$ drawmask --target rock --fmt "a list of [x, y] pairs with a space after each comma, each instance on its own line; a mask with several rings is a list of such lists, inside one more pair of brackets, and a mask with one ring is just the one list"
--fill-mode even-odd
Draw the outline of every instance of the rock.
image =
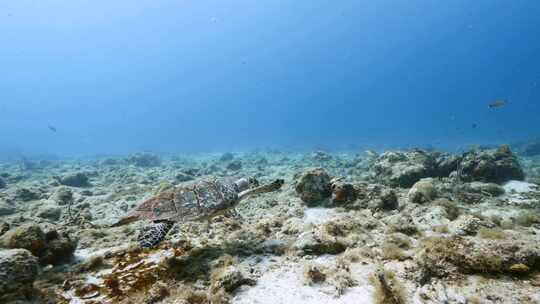
[[500, 184], [510, 180], [524, 180], [524, 173], [517, 159], [512, 153], [508, 145], [504, 145], [495, 150], [491, 150], [471, 151], [464, 154], [461, 164], [461, 170], [460, 179], [467, 182], [477, 181], [486, 182], [491, 182]]
[[303, 201], [308, 204], [316, 204], [321, 202], [325, 199], [331, 196], [332, 193], [330, 176], [323, 170], [319, 168], [313, 169], [306, 172], [302, 175], [296, 185], [295, 190], [300, 196]]
[[268, 239], [261, 244], [261, 248], [264, 253], [266, 253], [276, 255], [281, 255], [285, 253], [288, 247], [288, 243], [287, 242], [283, 240], [273, 239]]
[[232, 153], [228, 152], [227, 152], [223, 154], [222, 154], [220, 158], [218, 159], [222, 162], [228, 162], [233, 160], [234, 159], [234, 155]]
[[419, 150], [409, 152], [387, 152], [378, 157], [370, 170], [371, 179], [393, 187], [410, 187], [420, 179], [434, 176], [436, 172], [436, 162], [434, 156], [430, 153]]
[[108, 158], [101, 161], [100, 165], [105, 166], [112, 166], [117, 165], [121, 163], [120, 160], [112, 158]]
[[40, 194], [30, 189], [26, 188], [18, 188], [15, 193], [15, 198], [24, 202], [40, 199]]
[[408, 196], [409, 202], [420, 204], [424, 203], [429, 202], [436, 198], [436, 191], [431, 179], [427, 179], [416, 182], [410, 190]]
[[378, 207], [379, 209], [388, 210], [394, 210], [398, 208], [399, 207], [398, 198], [394, 190], [388, 189], [383, 189], [380, 194], [379, 198], [380, 204], [379, 202]]
[[179, 172], [179, 173], [175, 175], [175, 180], [179, 182], [185, 182], [190, 181], [195, 179], [195, 177], [191, 175], [181, 172]]
[[508, 271], [512, 273], [519, 274], [524, 274], [529, 272], [530, 271], [530, 267], [522, 263], [516, 263], [518, 264], [514, 264], [508, 268]]
[[14, 249], [4, 250], [0, 249], [0, 302], [6, 299], [10, 293], [18, 294], [21, 298], [29, 290], [33, 288], [33, 283], [37, 276], [39, 268], [38, 261], [28, 250], [22, 249]]
[[434, 155], [435, 161], [435, 165], [433, 177], [448, 177], [452, 172], [456, 171], [461, 161], [462, 157], [461, 156], [446, 154], [448, 153], [440, 153], [436, 152], [432, 155]]
[[2, 245], [7, 248], [16, 249], [24, 249], [28, 250], [35, 256], [40, 256], [44, 251], [46, 247], [46, 243], [45, 234], [42, 230], [39, 225], [35, 224], [26, 224], [15, 228], [5, 233], [2, 237]]
[[390, 232], [399, 232], [403, 233], [407, 235], [412, 235], [418, 232], [418, 229], [411, 216], [407, 214], [398, 214], [385, 218], [386, 222], [389, 227]]
[[354, 202], [357, 198], [357, 194], [355, 189], [353, 185], [349, 183], [346, 183], [339, 182], [335, 183], [332, 183], [332, 189], [333, 195], [332, 202], [337, 205], [348, 204]]
[[44, 232], [38, 224], [25, 224], [9, 231], [4, 234], [1, 239], [1, 243], [3, 247], [14, 249], [25, 249], [30, 251], [34, 256], [38, 257], [40, 262], [43, 264], [57, 264], [62, 262], [71, 257], [76, 248], [76, 242], [72, 240], [66, 235], [60, 234], [55, 229], [50, 229]]
[[47, 243], [45, 251], [39, 256], [39, 261], [44, 265], [51, 264], [56, 265], [61, 263], [67, 261], [72, 258], [73, 254], [76, 249], [77, 245], [76, 241], [71, 239], [68, 235], [59, 233], [55, 230], [50, 230], [45, 233]]
[[520, 145], [519, 145], [517, 150], [519, 154], [528, 157], [532, 157], [540, 155], [540, 139], [535, 139]]
[[466, 214], [460, 216], [454, 221], [450, 223], [450, 229], [454, 234], [463, 236], [466, 235], [475, 235], [482, 226], [482, 221], [478, 218], [471, 215]]
[[473, 182], [464, 185], [464, 187], [465, 191], [473, 193], [486, 194], [493, 196], [497, 196], [501, 195], [505, 193], [505, 189], [497, 184], [493, 183]]
[[342, 206], [348, 209], [356, 209], [356, 210], [368, 208], [374, 211], [385, 210], [393, 210], [398, 208], [399, 204], [397, 195], [393, 189], [379, 184], [373, 184], [359, 183], [354, 185], [356, 196], [355, 202]]
[[10, 226], [8, 223], [4, 222], [0, 222], [0, 236], [4, 235], [8, 230], [9, 232]]
[[350, 287], [356, 286], [357, 282], [351, 276], [350, 270], [347, 266], [343, 267], [337, 264], [333, 265], [328, 263], [323, 264], [311, 261], [304, 264], [303, 274], [304, 284], [310, 286], [317, 288], [321, 292], [329, 295], [335, 298], [341, 297], [347, 290]]
[[227, 169], [233, 171], [238, 171], [242, 169], [242, 162], [239, 160], [232, 160], [226, 167]]
[[309, 158], [317, 162], [327, 162], [332, 160], [332, 155], [329, 154], [323, 151], [317, 151], [310, 154]]
[[83, 190], [79, 193], [83, 196], [93, 196], [93, 192], [92, 191], [85, 189], [87, 190]]
[[[161, 302], [164, 299], [170, 295], [170, 293], [169, 288], [167, 284], [163, 282], [157, 282], [147, 291], [143, 301], [144, 304], [152, 304]], [[174, 303], [178, 303], [175, 299]]]
[[73, 200], [73, 194], [72, 190], [66, 187], [61, 187], [56, 190], [56, 191], [53, 196], [53, 200], [59, 205], [69, 205]]
[[223, 289], [225, 291], [229, 293], [235, 291], [239, 287], [243, 285], [251, 285], [254, 283], [252, 279], [246, 277], [240, 269], [236, 266], [231, 265], [217, 271], [213, 273], [212, 278], [212, 289], [215, 290]]
[[16, 208], [13, 206], [4, 201], [0, 200], [0, 216], [3, 216], [10, 215], [16, 212]]
[[449, 215], [448, 211], [444, 207], [436, 204], [451, 204], [453, 203], [445, 199], [437, 199], [431, 204], [422, 205], [414, 208], [411, 212], [411, 215], [416, 225], [420, 231], [435, 231], [443, 227], [447, 227], [450, 221], [448, 218], [456, 215]]
[[58, 182], [63, 185], [65, 186], [78, 187], [86, 187], [90, 186], [89, 180], [87, 175], [86, 174], [81, 172], [79, 172], [75, 173], [69, 174], [60, 178], [58, 178]]
[[447, 177], [454, 171], [456, 171], [461, 160], [460, 156], [437, 152], [429, 152], [421, 150], [415, 150], [407, 152], [387, 152], [377, 157], [370, 169], [370, 178], [375, 181], [394, 187], [399, 187], [408, 188], [421, 179], [431, 177]]
[[380, 188], [375, 186], [369, 196], [369, 200], [367, 203], [367, 208], [374, 210], [396, 210], [399, 206], [398, 198], [394, 190], [386, 188]]
[[524, 239], [514, 240], [485, 240], [477, 238], [469, 238], [457, 236], [451, 237], [433, 237], [424, 239], [420, 247], [420, 252], [415, 259], [421, 267], [426, 272], [431, 276], [442, 277], [450, 275], [454, 275], [458, 272], [465, 273], [495, 274], [506, 273], [522, 273], [530, 270], [537, 269], [540, 264], [540, 246], [536, 240], [528, 240]]
[[61, 209], [58, 207], [50, 206], [46, 206], [39, 209], [37, 214], [35, 215], [41, 218], [46, 219], [53, 221], [57, 221], [60, 218], [61, 214]]
[[254, 162], [254, 164], [262, 166], [268, 165], [269, 164], [268, 160], [264, 157], [261, 157], [257, 158]]
[[130, 164], [134, 165], [138, 167], [156, 167], [161, 165], [161, 158], [157, 155], [150, 153], [137, 153], [129, 156], [126, 160], [128, 164]]
[[307, 285], [311, 285], [323, 283], [326, 279], [327, 277], [326, 272], [328, 271], [326, 267], [325, 266], [318, 263], [311, 262], [304, 264], [304, 278], [306, 281]]
[[330, 234], [321, 227], [319, 227], [311, 231], [307, 231], [300, 234], [292, 247], [299, 251], [300, 254], [305, 255], [339, 254], [347, 249], [347, 244], [338, 237]]
[[5, 181], [0, 177], [0, 189], [6, 188], [6, 186], [7, 186]]

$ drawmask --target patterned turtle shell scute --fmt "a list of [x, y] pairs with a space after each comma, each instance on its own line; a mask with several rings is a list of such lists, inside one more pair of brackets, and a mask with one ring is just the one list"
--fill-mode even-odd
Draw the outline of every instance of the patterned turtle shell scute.
[[135, 212], [143, 212], [148, 214], [147, 219], [152, 220], [168, 220], [182, 222], [195, 220], [209, 216], [221, 210], [227, 209], [234, 205], [238, 200], [238, 190], [234, 183], [229, 184], [223, 183], [215, 179], [203, 179], [190, 184], [177, 187], [173, 190], [160, 193], [146, 201], [137, 208]]

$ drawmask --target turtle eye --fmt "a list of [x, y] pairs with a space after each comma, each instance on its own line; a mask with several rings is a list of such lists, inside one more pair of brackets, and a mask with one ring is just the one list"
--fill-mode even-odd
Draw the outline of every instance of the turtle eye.
[[248, 180], [250, 188], [251, 187], [257, 187], [259, 186], [259, 182], [254, 177], [250, 177]]

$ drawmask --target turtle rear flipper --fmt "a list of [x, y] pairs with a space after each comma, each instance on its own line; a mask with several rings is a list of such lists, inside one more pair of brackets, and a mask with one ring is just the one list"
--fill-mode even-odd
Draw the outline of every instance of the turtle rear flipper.
[[158, 245], [162, 241], [173, 226], [175, 222], [169, 221], [159, 221], [161, 222], [156, 222], [149, 226], [144, 227], [140, 232], [138, 237], [138, 241], [141, 247], [146, 248], [152, 248]]

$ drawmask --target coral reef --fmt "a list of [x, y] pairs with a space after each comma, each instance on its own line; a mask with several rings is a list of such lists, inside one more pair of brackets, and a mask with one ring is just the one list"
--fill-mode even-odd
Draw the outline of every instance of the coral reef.
[[[540, 179], [540, 160], [513, 154], [504, 146], [497, 149], [469, 151], [459, 155], [422, 150], [355, 153], [259, 151], [230, 154], [164, 155], [140, 153], [125, 157], [97, 157], [55, 160], [32, 170], [22, 170], [18, 163], [0, 163], [3, 170], [0, 176], [6, 183], [0, 194], [0, 302], [23, 301], [38, 303], [311, 303], [357, 303], [361, 301], [380, 303], [465, 303], [469, 302], [532, 303], [540, 301], [537, 289], [540, 284], [540, 187], [533, 182]], [[278, 178], [286, 180], [281, 190], [244, 198], [233, 209], [179, 222], [171, 230], [163, 242], [154, 248], [142, 249], [136, 244], [139, 233], [148, 222], [142, 221], [111, 227], [142, 202], [210, 177], [229, 182], [252, 176], [265, 185]], [[81, 174], [85, 176], [87, 184], [61, 181]]]

